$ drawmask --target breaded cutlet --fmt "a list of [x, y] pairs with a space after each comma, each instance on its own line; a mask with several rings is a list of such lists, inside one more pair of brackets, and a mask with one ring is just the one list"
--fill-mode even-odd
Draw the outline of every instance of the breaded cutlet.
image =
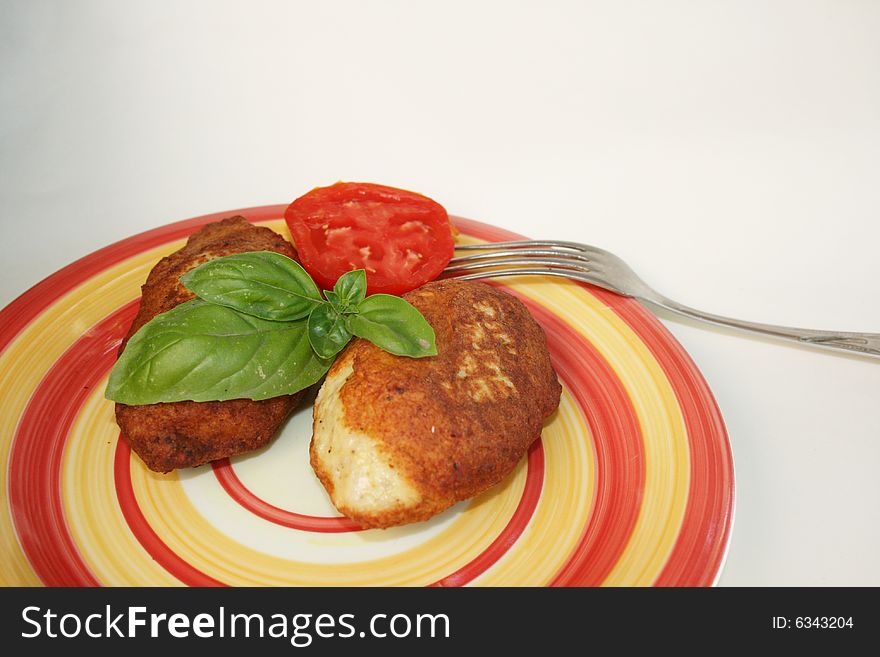
[[544, 420], [558, 407], [561, 388], [551, 364], [543, 331], [516, 297], [484, 283], [445, 280], [427, 284], [405, 296], [434, 327], [438, 356], [417, 359], [395, 356], [360, 338], [348, 345], [331, 368], [315, 402], [312, 444], [310, 448], [311, 464], [338, 510], [365, 527], [386, 527], [424, 520], [460, 501], [474, 496], [505, 479], [541, 433]]
[[[165, 472], [178, 468], [194, 466], [259, 448], [268, 442], [288, 415], [298, 405], [303, 393], [299, 393], [258, 401], [244, 399], [202, 402], [184, 401], [135, 406], [116, 403], [116, 419], [124, 438], [151, 470]], [[179, 282], [180, 276], [206, 261], [219, 257], [243, 252], [266, 250], [296, 258], [296, 252], [292, 245], [271, 229], [253, 226], [240, 215], [205, 225], [190, 237], [184, 247], [161, 260], [152, 270], [143, 286], [140, 308], [119, 351], [120, 355], [127, 342], [137, 330], [155, 316], [196, 297]]]

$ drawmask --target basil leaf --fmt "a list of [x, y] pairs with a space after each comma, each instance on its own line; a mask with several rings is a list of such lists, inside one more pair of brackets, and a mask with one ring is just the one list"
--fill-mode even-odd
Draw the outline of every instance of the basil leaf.
[[347, 329], [342, 315], [331, 305], [327, 303], [314, 308], [308, 318], [308, 337], [312, 347], [317, 355], [322, 358], [332, 358], [351, 340], [351, 334]]
[[279, 321], [292, 321], [306, 317], [317, 304], [322, 302], [319, 290], [307, 272], [295, 261], [281, 254], [269, 251], [256, 251], [226, 256], [210, 260], [180, 277], [181, 283], [202, 299], [240, 311], [263, 319]]
[[335, 284], [333, 292], [339, 297], [340, 301], [348, 302], [348, 305], [356, 306], [364, 300], [367, 288], [366, 273], [364, 269], [358, 269], [346, 273], [339, 278]]
[[328, 302], [336, 309], [339, 311], [341, 308], [342, 303], [339, 298], [337, 294], [331, 291], [325, 290], [324, 289], [323, 293]]
[[415, 307], [399, 297], [385, 294], [377, 294], [366, 298], [358, 307], [358, 313], [345, 316], [346, 326], [352, 334], [368, 340], [384, 350], [396, 355], [415, 357], [433, 356], [437, 354], [433, 328]]
[[265, 320], [238, 312], [233, 309], [196, 299], [180, 305], [152, 319], [133, 336], [111, 372], [105, 395], [108, 399], [131, 405], [138, 405], [187, 400], [206, 401], [244, 398], [258, 400], [294, 393], [318, 381], [326, 372], [332, 362], [316, 356], [309, 343], [306, 321], [284, 322]]

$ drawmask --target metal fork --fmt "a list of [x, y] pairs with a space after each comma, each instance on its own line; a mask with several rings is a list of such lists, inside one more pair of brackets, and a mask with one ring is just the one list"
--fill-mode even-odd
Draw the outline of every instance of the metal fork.
[[456, 245], [456, 250], [476, 252], [468, 255], [453, 257], [442, 276], [466, 280], [525, 275], [557, 276], [595, 285], [625, 296], [632, 297], [694, 319], [796, 342], [802, 345], [868, 356], [880, 357], [880, 334], [805, 329], [750, 322], [704, 312], [673, 301], [649, 287], [623, 260], [611, 253], [592, 246], [567, 241], [539, 240]]

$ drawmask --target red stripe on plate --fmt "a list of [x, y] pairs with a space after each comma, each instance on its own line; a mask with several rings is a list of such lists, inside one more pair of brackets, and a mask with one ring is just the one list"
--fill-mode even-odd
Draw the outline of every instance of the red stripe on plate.
[[255, 515], [273, 523], [283, 526], [304, 531], [330, 533], [363, 531], [365, 529], [349, 518], [341, 516], [333, 517], [326, 517], [306, 515], [286, 510], [268, 503], [257, 496], [245, 486], [237, 476], [228, 459], [222, 459], [211, 463], [215, 475], [221, 485], [235, 502]]
[[[654, 583], [658, 586], [707, 586], [712, 584], [720, 571], [732, 526], [732, 512], [734, 505], [734, 479], [732, 455], [721, 413], [707, 384], [685, 351], [659, 322], [643, 322], [632, 307], [617, 307], [617, 311], [627, 323], [639, 324], [644, 341], [657, 359], [673, 386], [687, 428], [690, 452], [690, 486], [687, 504], [680, 534], [663, 570]], [[598, 291], [600, 297], [615, 297], [610, 292]]]
[[[677, 540], [663, 570], [654, 584], [660, 586], [708, 586], [713, 584], [722, 566], [730, 536], [735, 493], [733, 462], [728, 439], [720, 410], [704, 378], [683, 348], [658, 320], [634, 299], [623, 297], [594, 286], [583, 285], [618, 315], [643, 341], [662, 367], [673, 389], [684, 417], [690, 452], [690, 485], [685, 513]], [[456, 219], [456, 223], [464, 233], [489, 241], [500, 241], [524, 239], [521, 235], [466, 219]], [[586, 581], [572, 582], [583, 586]]]
[[[522, 496], [509, 522], [492, 543], [476, 558], [458, 570], [430, 586], [461, 586], [476, 578], [500, 559], [519, 538], [533, 515], [543, 486], [544, 464], [543, 450], [539, 438], [529, 449], [527, 476]], [[327, 532], [361, 531], [362, 527], [346, 517], [326, 517], [310, 516], [285, 510], [265, 502], [247, 489], [237, 476], [227, 458], [212, 463], [215, 474], [223, 487], [236, 502], [259, 517], [283, 526], [306, 531]]]
[[[635, 527], [644, 491], [645, 472], [643, 438], [637, 415], [627, 392], [614, 370], [592, 344], [560, 318], [536, 302], [510, 289], [504, 288], [520, 298], [545, 331], [553, 365], [573, 396], [590, 429], [596, 460], [594, 496], [591, 512], [577, 545], [551, 582], [551, 586], [596, 586], [602, 583], [621, 556]], [[456, 220], [462, 231], [471, 236], [488, 241], [504, 241], [524, 238], [513, 233], [468, 220]], [[615, 303], [636, 303], [615, 295]], [[504, 286], [492, 280], [493, 285]]]
[[55, 362], [37, 387], [20, 419], [11, 449], [8, 476], [9, 502], [13, 522], [22, 547], [36, 573], [45, 584], [52, 586], [98, 585], [98, 581], [82, 559], [70, 534], [64, 515], [61, 491], [61, 469], [64, 446], [70, 429], [81, 407], [95, 386], [114, 363], [121, 336], [125, 334], [137, 309], [137, 302], [132, 302], [112, 314], [82, 336]]
[[190, 586], [226, 586], [226, 584], [207, 575], [191, 565], [168, 547], [155, 532], [142, 513], [133, 490], [131, 476], [131, 449], [121, 435], [118, 440], [114, 463], [114, 477], [119, 504], [128, 525], [140, 543], [153, 559], [167, 571], [182, 582]]
[[637, 415], [625, 388], [610, 365], [584, 337], [544, 307], [524, 298], [532, 314], [545, 330], [553, 365], [574, 398], [590, 429], [596, 461], [594, 496], [591, 513], [577, 546], [551, 582], [552, 586], [596, 586], [602, 583], [621, 556], [634, 529], [643, 498], [645, 475], [643, 437]]
[[528, 472], [522, 496], [512, 517], [506, 526], [486, 549], [465, 566], [429, 586], [435, 587], [450, 587], [463, 586], [482, 574], [498, 561], [517, 541], [531, 520], [542, 492], [544, 477], [544, 454], [540, 437], [530, 446], [528, 454]]
[[[139, 301], [135, 300], [122, 307], [97, 324], [74, 343], [51, 368], [35, 391], [20, 420], [11, 451], [9, 473], [9, 497], [13, 521], [23, 549], [36, 573], [45, 584], [52, 586], [96, 586], [100, 583], [84, 562], [71, 536], [64, 517], [61, 490], [61, 465], [64, 447], [71, 426], [95, 386], [112, 367], [121, 341], [137, 312]], [[114, 458], [114, 473], [121, 510], [133, 533], [154, 559], [184, 583], [199, 586], [221, 584], [193, 568], [168, 549], [149, 526], [139, 509], [131, 485], [128, 455], [130, 451], [124, 440], [119, 440]]]

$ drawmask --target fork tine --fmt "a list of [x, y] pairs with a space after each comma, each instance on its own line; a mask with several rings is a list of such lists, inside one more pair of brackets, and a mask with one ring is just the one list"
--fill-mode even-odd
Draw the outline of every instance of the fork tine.
[[[455, 251], [494, 251], [516, 249], [525, 251], [530, 249], [545, 248], [554, 250], [557, 257], [577, 257], [586, 261], [596, 262], [596, 260], [611, 261], [618, 260], [617, 256], [603, 249], [586, 244], [567, 241], [553, 240], [522, 240], [518, 241], [494, 242], [455, 245]], [[463, 258], [468, 256], [458, 256]]]
[[468, 273], [444, 270], [440, 278], [453, 278], [457, 280], [475, 280], [499, 277], [522, 276], [532, 275], [558, 277], [587, 283], [601, 287], [620, 294], [626, 294], [608, 283], [604, 278], [598, 277], [586, 271], [567, 269], [541, 268], [513, 268], [509, 269], [493, 269]]
[[594, 253], [600, 256], [608, 253], [599, 249], [578, 243], [550, 240], [518, 241], [457, 245], [456, 250], [475, 252], [453, 258], [440, 277], [472, 280], [510, 276], [535, 275], [560, 277], [591, 284], [628, 296], [629, 292], [624, 291], [609, 281], [602, 264], [606, 259], [597, 262], [590, 254]]
[[577, 252], [584, 252], [584, 245], [578, 243], [572, 242], [553, 240], [522, 240], [519, 241], [493, 242], [455, 245], [455, 250], [459, 250], [470, 251], [524, 248], [547, 247], [562, 249]]
[[555, 258], [544, 258], [530, 257], [528, 258], [501, 258], [492, 260], [488, 259], [483, 260], [462, 262], [447, 267], [444, 271], [452, 273], [456, 272], [486, 270], [501, 267], [540, 267], [558, 270], [587, 272], [591, 269], [578, 261]]
[[515, 249], [506, 249], [481, 252], [476, 252], [468, 255], [455, 257], [450, 260], [450, 264], [454, 265], [459, 263], [463, 263], [483, 260], [498, 259], [512, 257], [552, 257], [568, 259], [586, 263], [590, 262], [590, 259], [580, 253], [564, 251], [550, 248], [519, 248]]

